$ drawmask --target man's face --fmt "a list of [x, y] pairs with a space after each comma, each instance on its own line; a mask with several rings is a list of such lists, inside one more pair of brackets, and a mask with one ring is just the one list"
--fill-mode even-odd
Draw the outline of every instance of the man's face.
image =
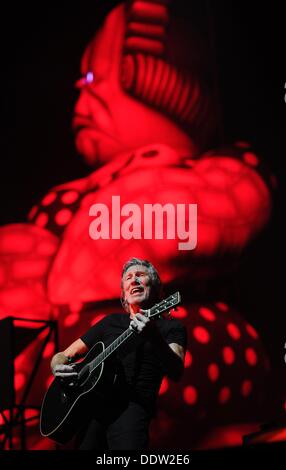
[[147, 303], [151, 296], [152, 284], [152, 280], [148, 268], [144, 266], [140, 265], [134, 265], [128, 269], [125, 273], [123, 277], [123, 293], [125, 301], [127, 301], [130, 307], [143, 306]]

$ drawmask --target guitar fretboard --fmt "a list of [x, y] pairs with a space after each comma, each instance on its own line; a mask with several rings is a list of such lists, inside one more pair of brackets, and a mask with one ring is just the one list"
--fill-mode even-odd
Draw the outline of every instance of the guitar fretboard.
[[135, 333], [132, 329], [129, 328], [126, 330], [112, 343], [101, 353], [93, 360], [90, 367], [90, 371], [94, 370], [99, 365], [105, 360], [122, 344], [131, 336]]

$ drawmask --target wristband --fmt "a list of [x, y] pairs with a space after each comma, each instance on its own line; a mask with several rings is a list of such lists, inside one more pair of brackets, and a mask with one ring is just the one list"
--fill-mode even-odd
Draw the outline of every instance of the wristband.
[[73, 358], [69, 356], [65, 356], [65, 357], [67, 360], [67, 364], [71, 364], [73, 362]]

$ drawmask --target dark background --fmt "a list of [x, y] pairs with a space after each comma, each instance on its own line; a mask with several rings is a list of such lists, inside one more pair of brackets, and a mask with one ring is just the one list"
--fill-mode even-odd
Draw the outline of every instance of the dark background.
[[[1, 224], [25, 221], [27, 212], [51, 186], [89, 174], [90, 170], [75, 151], [70, 123], [77, 93], [73, 85], [79, 77], [80, 58], [85, 47], [110, 7], [119, 2], [103, 0], [90, 2], [26, 3], [1, 7], [1, 60], [2, 64], [0, 98], [2, 119], [1, 128]], [[284, 86], [285, 30], [282, 8], [277, 2], [270, 3], [242, 1], [211, 0], [207, 3], [200, 1], [209, 13], [210, 38], [215, 49], [215, 60], [225, 136], [230, 142], [234, 140], [250, 140], [278, 178], [279, 187], [274, 197], [274, 209], [271, 221], [267, 228], [242, 256], [235, 279], [236, 288], [234, 301], [242, 313], [260, 332], [273, 364], [278, 372], [285, 375], [284, 346], [286, 342], [284, 268], [284, 197], [283, 160], [285, 156], [285, 141], [284, 137], [286, 104], [284, 100]], [[181, 2], [187, 5], [191, 2]]]

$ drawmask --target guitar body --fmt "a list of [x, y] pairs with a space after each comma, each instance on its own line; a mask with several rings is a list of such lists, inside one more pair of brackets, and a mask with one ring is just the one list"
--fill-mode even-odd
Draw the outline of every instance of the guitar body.
[[79, 375], [79, 380], [75, 385], [69, 386], [64, 384], [62, 379], [56, 377], [50, 386], [44, 398], [41, 409], [40, 430], [42, 435], [63, 444], [69, 441], [75, 434], [80, 427], [91, 414], [82, 412], [88, 406], [88, 402], [92, 397], [95, 401], [96, 398], [100, 399], [104, 381], [103, 377], [104, 361], [91, 372], [90, 367], [91, 361], [104, 351], [105, 347], [102, 342], [97, 342], [90, 350], [82, 362], [73, 366]]

